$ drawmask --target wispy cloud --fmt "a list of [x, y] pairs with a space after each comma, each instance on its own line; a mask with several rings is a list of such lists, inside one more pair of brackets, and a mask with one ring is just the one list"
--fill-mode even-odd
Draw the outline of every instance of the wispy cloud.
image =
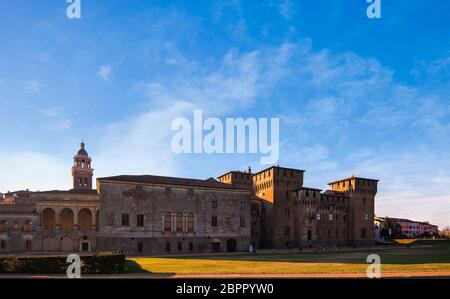
[[102, 80], [106, 81], [110, 81], [112, 77], [113, 73], [112, 71], [112, 67], [109, 65], [101, 65], [99, 69], [97, 74]]

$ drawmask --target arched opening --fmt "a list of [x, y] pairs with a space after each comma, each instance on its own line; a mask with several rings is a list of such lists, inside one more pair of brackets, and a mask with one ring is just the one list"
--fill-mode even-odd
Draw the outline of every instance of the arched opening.
[[61, 226], [61, 230], [66, 231], [75, 229], [74, 228], [74, 214], [72, 210], [68, 208], [64, 208], [61, 212], [60, 216]]
[[166, 212], [164, 215], [164, 231], [168, 232], [172, 231], [172, 216], [170, 212]]
[[312, 239], [312, 233], [309, 229], [308, 234], [308, 241], [311, 241]]
[[54, 230], [56, 225], [56, 217], [54, 210], [50, 208], [47, 208], [43, 210], [42, 215], [42, 228], [45, 230]]
[[188, 214], [187, 219], [187, 231], [190, 232], [194, 232], [194, 228], [195, 218], [194, 214], [192, 212]]
[[176, 231], [178, 232], [182, 232], [183, 230], [183, 214], [180, 212], [179, 211], [176, 215]]
[[31, 220], [26, 220], [23, 225], [23, 232], [32, 232], [33, 230], [33, 225]]
[[85, 231], [87, 230], [91, 230], [92, 228], [92, 214], [90, 210], [86, 208], [84, 208], [80, 210], [78, 214], [78, 222], [80, 229]]

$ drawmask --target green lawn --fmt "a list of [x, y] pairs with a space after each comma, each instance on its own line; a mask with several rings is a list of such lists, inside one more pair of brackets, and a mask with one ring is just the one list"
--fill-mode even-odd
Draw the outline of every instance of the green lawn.
[[423, 242], [417, 241], [408, 248], [397, 248], [369, 250], [360, 250], [329, 252], [301, 252], [249, 255], [251, 254], [197, 256], [196, 257], [182, 256], [162, 258], [128, 258], [126, 265], [126, 272], [131, 273], [143, 272], [167, 275], [180, 274], [312, 274], [335, 273], [365, 273], [368, 265], [366, 261], [368, 254], [377, 253], [381, 258], [383, 273], [414, 272], [435, 272], [450, 271], [450, 241], [441, 241]]

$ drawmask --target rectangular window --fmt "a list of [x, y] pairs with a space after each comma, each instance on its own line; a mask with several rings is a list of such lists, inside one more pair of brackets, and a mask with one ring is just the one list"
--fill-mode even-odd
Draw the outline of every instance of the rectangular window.
[[122, 214], [122, 226], [129, 226], [129, 214]]
[[240, 227], [245, 227], [245, 216], [240, 216]]
[[25, 242], [25, 246], [27, 250], [31, 250], [32, 249], [32, 245], [31, 240], [26, 240]]
[[144, 214], [138, 214], [137, 217], [137, 226], [142, 227], [144, 226]]
[[194, 250], [194, 246], [193, 242], [189, 242], [189, 251], [193, 251]]
[[182, 242], [178, 242], [178, 251], [182, 251], [183, 249], [183, 247]]
[[367, 213], [365, 213], [365, 221], [368, 221], [369, 219], [369, 214]]
[[366, 236], [366, 229], [361, 229], [361, 237], [363, 240]]
[[243, 202], [240, 202], [240, 207], [241, 209], [245, 209], [245, 202], [241, 201]]
[[332, 221], [333, 219], [333, 214], [329, 214], [329, 221]]
[[171, 251], [171, 243], [170, 242], [166, 242], [166, 251], [169, 252]]
[[138, 248], [138, 252], [141, 253], [143, 252], [143, 243], [142, 242], [138, 242], [137, 246]]
[[218, 204], [216, 200], [212, 201], [212, 208], [214, 208], [214, 209], [218, 207]]
[[321, 214], [319, 213], [318, 212], [316, 218], [317, 216], [317, 220], [321, 220]]
[[6, 249], [7, 247], [6, 240], [1, 240], [0, 245], [1, 249]]
[[218, 225], [217, 220], [217, 216], [212, 216], [211, 219], [211, 226], [213, 227], [217, 227], [217, 223]]

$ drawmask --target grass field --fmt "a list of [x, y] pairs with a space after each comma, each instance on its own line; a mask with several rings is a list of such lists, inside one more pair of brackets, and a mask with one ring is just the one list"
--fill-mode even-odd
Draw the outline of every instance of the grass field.
[[126, 273], [150, 273], [164, 275], [234, 274], [335, 274], [366, 273], [367, 266], [366, 259], [369, 254], [376, 253], [381, 257], [382, 273], [433, 272], [450, 272], [450, 241], [417, 241], [402, 248], [385, 248], [366, 250], [351, 250], [327, 252], [296, 252], [252, 255], [248, 254], [196, 256], [194, 257], [184, 256], [157, 258], [131, 258], [126, 261]]

